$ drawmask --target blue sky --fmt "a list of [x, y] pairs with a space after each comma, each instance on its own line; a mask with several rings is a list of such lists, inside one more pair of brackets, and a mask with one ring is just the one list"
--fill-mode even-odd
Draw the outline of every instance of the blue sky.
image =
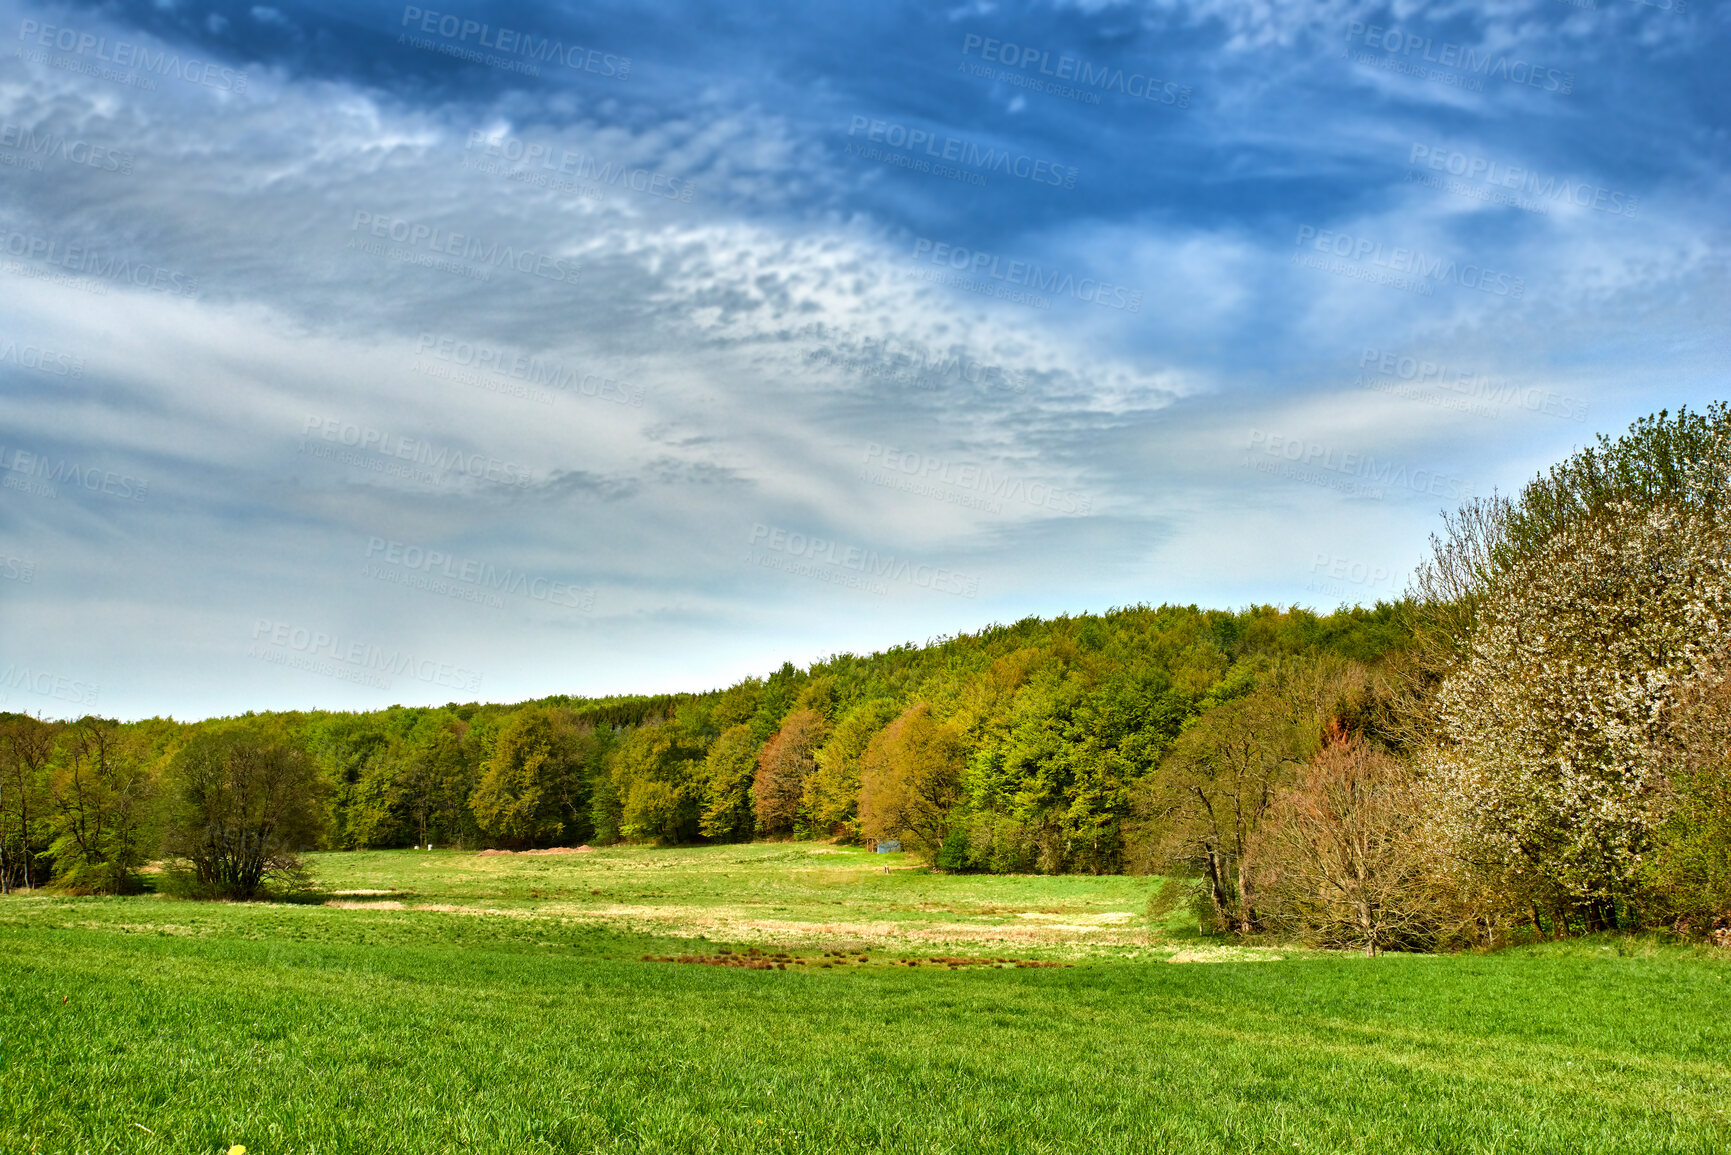
[[1576, 446], [1656, 409], [1727, 397], [1727, 9], [1683, 0], [1455, 4], [1079, 3], [880, 5], [7, 3], [0, 3], [0, 709], [129, 717], [713, 687], [778, 665], [976, 629], [991, 622], [1145, 602], [1333, 605], [1397, 596], [1444, 509], [1520, 482]]

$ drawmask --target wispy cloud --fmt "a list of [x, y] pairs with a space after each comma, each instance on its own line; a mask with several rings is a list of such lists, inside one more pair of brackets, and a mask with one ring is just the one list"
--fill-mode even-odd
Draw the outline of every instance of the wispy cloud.
[[[1650, 409], [1722, 395], [1726, 272], [1723, 19], [1654, 2], [1510, 5], [980, 4], [917, 12], [658, 5], [628, 13], [521, 5], [426, 24], [425, 6], [0, 4], [0, 389], [0, 533], [34, 580], [0, 582], [0, 657], [101, 685], [100, 709], [128, 715], [707, 685], [783, 658], [893, 643], [1016, 617], [1140, 601], [1334, 601], [1343, 572], [1405, 573], [1437, 512], [1465, 487], [1510, 486], [1559, 452]], [[259, 621], [405, 646], [480, 676], [479, 687], [363, 684], [256, 654]], [[759, 528], [897, 557], [973, 581], [971, 597], [909, 582], [866, 593], [759, 550]], [[585, 595], [583, 608], [528, 594], [489, 601], [420, 567], [380, 577], [368, 548], [381, 540]], [[63, 712], [82, 704], [17, 698], [4, 707]]]

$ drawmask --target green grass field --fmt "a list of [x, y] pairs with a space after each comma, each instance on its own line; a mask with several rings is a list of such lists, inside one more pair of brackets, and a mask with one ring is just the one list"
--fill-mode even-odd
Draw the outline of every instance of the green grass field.
[[[196, 904], [156, 898], [80, 899], [37, 894], [0, 899], [0, 1153], [209, 1152], [243, 1143], [249, 1152], [1075, 1152], [1246, 1151], [1721, 1152], [1731, 1148], [1731, 964], [1719, 953], [1612, 940], [1582, 941], [1484, 955], [1363, 957], [1221, 946], [1145, 918], [1150, 879], [933, 876], [889, 857], [807, 843], [688, 850], [610, 849], [581, 855], [507, 856], [407, 851], [316, 856], [315, 874], [332, 896], [322, 904]], [[718, 953], [786, 954], [785, 970], [685, 965], [641, 958]], [[950, 966], [928, 960], [959, 955], [1069, 963], [1062, 967]]]

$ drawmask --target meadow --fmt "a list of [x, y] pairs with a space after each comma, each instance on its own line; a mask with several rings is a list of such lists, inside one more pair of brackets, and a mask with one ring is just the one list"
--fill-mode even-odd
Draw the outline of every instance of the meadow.
[[[1724, 952], [1603, 936], [1481, 954], [1364, 956], [1223, 944], [1196, 934], [1183, 913], [1147, 917], [1154, 880], [1123, 876], [939, 875], [894, 856], [807, 842], [682, 848], [613, 847], [575, 855], [384, 850], [312, 856], [319, 893], [307, 902], [238, 904], [27, 894], [0, 898], [0, 1152], [212, 1152], [242, 1143], [250, 1153], [875, 1151], [914, 1152], [1710, 1152], [1731, 1149], [1731, 963]], [[757, 967], [663, 962], [679, 958], [756, 958]]]

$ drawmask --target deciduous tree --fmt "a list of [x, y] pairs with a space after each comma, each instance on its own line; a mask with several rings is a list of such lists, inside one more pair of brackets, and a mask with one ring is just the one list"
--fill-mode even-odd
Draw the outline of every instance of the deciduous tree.
[[1326, 747], [1298, 772], [1295, 783], [1278, 793], [1263, 825], [1252, 837], [1248, 857], [1254, 864], [1261, 915], [1271, 929], [1327, 947], [1356, 947], [1371, 955], [1393, 946], [1429, 947], [1436, 941], [1443, 915], [1428, 874], [1422, 794], [1408, 769], [1363, 739], [1347, 737]]
[[102, 719], [87, 717], [62, 730], [51, 769], [51, 816], [48, 823], [55, 836], [52, 848], [57, 882], [75, 890], [108, 893], [130, 893], [139, 889], [137, 870], [147, 861], [151, 848], [145, 824], [155, 784], [140, 734]]
[[1203, 874], [1215, 918], [1224, 927], [1250, 934], [1259, 927], [1250, 843], [1284, 784], [1315, 743], [1309, 732], [1315, 718], [1294, 718], [1290, 703], [1271, 690], [1264, 689], [1214, 707], [1178, 738], [1154, 775], [1146, 782], [1141, 805], [1157, 848], [1156, 861], [1198, 868]]
[[1622, 500], [1563, 524], [1553, 537], [1511, 556], [1480, 604], [1466, 659], [1443, 683], [1438, 694], [1439, 737], [1424, 763], [1440, 788], [1449, 843], [1463, 860], [1487, 866], [1514, 900], [1532, 904], [1559, 927], [1593, 931], [1623, 925], [1632, 915], [1636, 875], [1666, 817], [1673, 743], [1667, 727], [1679, 704], [1722, 659], [1731, 631], [1731, 553], [1724, 512], [1670, 503], [1652, 508]]
[[564, 830], [554, 781], [554, 739], [550, 714], [544, 709], [530, 708], [519, 711], [500, 734], [468, 803], [483, 833], [514, 846], [554, 842]]
[[247, 721], [206, 728], [192, 735], [173, 757], [169, 769], [171, 806], [164, 848], [184, 865], [184, 873], [197, 893], [249, 900], [275, 879], [293, 879], [301, 869], [300, 853], [316, 846], [323, 830], [322, 786], [313, 761], [295, 736], [284, 733], [279, 723]]
[[46, 873], [39, 859], [49, 855], [48, 829], [45, 822], [48, 805], [48, 769], [59, 725], [22, 714], [0, 715], [0, 893], [20, 885], [28, 889], [42, 882]]
[[801, 807], [805, 795], [806, 783], [816, 766], [816, 755], [826, 735], [827, 727], [822, 715], [811, 709], [799, 709], [789, 714], [776, 732], [765, 744], [759, 757], [753, 784], [753, 798], [757, 827], [760, 832], [771, 835], [790, 835], [803, 817]]
[[936, 856], [953, 823], [955, 807], [961, 798], [965, 751], [959, 733], [936, 719], [930, 704], [921, 702], [909, 708], [873, 737], [861, 759], [860, 821], [862, 834], [875, 839], [898, 839], [929, 858]]
[[858, 811], [860, 787], [860, 761], [873, 736], [893, 719], [898, 712], [893, 700], [878, 698], [860, 704], [844, 716], [815, 755], [815, 767], [805, 782], [802, 805], [814, 832], [851, 840], [858, 836]]
[[722, 731], [710, 747], [703, 763], [703, 795], [700, 829], [702, 836], [722, 841], [738, 841], [750, 838], [754, 827], [752, 788], [760, 747], [749, 724], [740, 722]]

